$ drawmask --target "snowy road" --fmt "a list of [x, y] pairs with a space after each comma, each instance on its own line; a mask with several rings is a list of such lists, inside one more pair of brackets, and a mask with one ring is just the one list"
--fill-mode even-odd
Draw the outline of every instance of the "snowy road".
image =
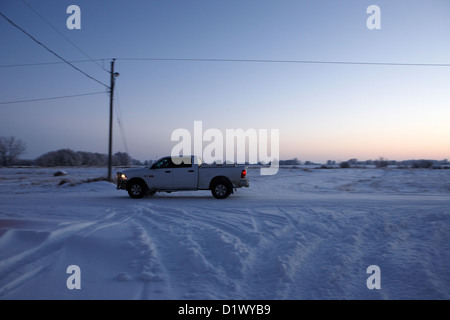
[[[86, 168], [67, 169], [69, 177], [52, 177], [53, 169], [0, 169], [0, 299], [450, 299], [450, 170], [350, 169], [283, 169], [275, 176], [259, 176], [256, 169], [250, 170], [250, 188], [241, 190], [224, 200], [216, 200], [206, 191], [163, 194], [135, 200], [105, 181], [57, 185], [63, 179], [75, 181], [100, 176], [104, 169]], [[380, 267], [381, 289], [368, 289], [366, 282], [370, 275], [366, 270], [372, 264]], [[70, 265], [79, 265], [81, 289], [69, 289], [66, 282], [70, 274], [65, 272]]]

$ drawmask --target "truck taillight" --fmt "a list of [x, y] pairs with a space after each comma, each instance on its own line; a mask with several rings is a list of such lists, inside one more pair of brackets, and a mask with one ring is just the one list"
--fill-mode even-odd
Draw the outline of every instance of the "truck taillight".
[[246, 175], [247, 173], [245, 169], [243, 171], [242, 169], [241, 176], [242, 179], [246, 178]]

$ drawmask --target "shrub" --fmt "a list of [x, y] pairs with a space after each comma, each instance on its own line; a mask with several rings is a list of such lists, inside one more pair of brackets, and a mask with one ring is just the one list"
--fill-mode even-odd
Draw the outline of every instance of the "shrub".
[[350, 163], [349, 161], [345, 161], [340, 163], [340, 168], [350, 168]]

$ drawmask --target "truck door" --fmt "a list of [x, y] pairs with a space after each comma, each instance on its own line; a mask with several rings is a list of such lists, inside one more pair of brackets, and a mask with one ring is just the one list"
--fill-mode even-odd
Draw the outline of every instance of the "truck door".
[[155, 189], [164, 189], [162, 190], [172, 189], [173, 183], [173, 164], [170, 157], [166, 157], [153, 164], [149, 170], [148, 178], [147, 183], [150, 189], [154, 188]]
[[193, 165], [191, 160], [188, 158], [189, 160], [182, 161], [180, 164], [180, 161], [175, 161], [173, 169], [173, 188], [181, 190], [193, 190], [197, 188], [197, 181], [198, 177], [197, 166], [196, 164]]

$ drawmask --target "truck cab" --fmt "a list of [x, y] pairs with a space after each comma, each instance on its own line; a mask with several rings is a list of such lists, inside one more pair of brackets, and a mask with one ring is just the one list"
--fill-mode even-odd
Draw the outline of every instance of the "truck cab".
[[148, 171], [148, 175], [144, 175], [147, 185], [150, 189], [169, 190], [194, 190], [197, 188], [198, 180], [198, 165], [193, 165], [192, 157], [186, 157], [180, 158], [174, 161], [172, 157], [168, 156], [161, 159], [152, 165]]

